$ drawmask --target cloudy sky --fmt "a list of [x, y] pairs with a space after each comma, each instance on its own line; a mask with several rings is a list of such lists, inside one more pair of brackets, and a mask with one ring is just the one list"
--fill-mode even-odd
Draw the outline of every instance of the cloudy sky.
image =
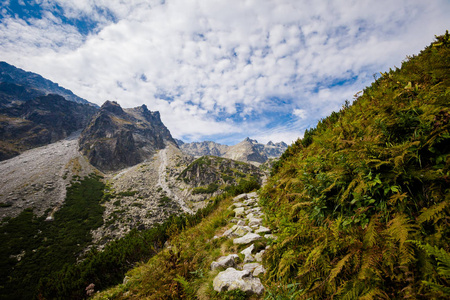
[[71, 90], [79, 96], [99, 105], [106, 100], [115, 100], [125, 108], [145, 104], [152, 110], [160, 110], [163, 121], [175, 137], [188, 141], [212, 140], [233, 145], [248, 136], [262, 142], [291, 142], [302, 136], [305, 129], [315, 125], [318, 120], [339, 109], [346, 100], [353, 101], [353, 95], [371, 83], [379, 72], [400, 66], [406, 56], [416, 54], [450, 27], [450, 0], [334, 0], [67, 0], [0, 0], [0, 59], [23, 69], [37, 73]]

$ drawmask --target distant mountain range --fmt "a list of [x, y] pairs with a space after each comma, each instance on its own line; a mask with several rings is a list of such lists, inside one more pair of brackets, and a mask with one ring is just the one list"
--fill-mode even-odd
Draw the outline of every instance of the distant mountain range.
[[287, 149], [288, 145], [283, 142], [277, 143], [269, 142], [266, 144], [262, 144], [248, 137], [241, 142], [233, 146], [224, 145], [210, 141], [186, 143], [180, 140], [176, 140], [181, 150], [186, 153], [197, 157], [205, 155], [212, 155], [250, 163], [259, 164], [263, 163], [272, 158], [278, 158]]

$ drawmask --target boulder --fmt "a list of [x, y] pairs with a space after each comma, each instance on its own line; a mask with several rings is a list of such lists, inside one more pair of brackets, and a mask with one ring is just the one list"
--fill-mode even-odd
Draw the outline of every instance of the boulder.
[[231, 255], [220, 257], [218, 260], [211, 263], [211, 270], [215, 270], [219, 268], [234, 267], [236, 266], [236, 260], [238, 259], [238, 255], [236, 254], [231, 254]]
[[233, 243], [236, 244], [248, 244], [261, 239], [261, 237], [259, 234], [253, 233], [247, 233], [247, 234], [240, 238], [237, 238], [233, 240]]
[[221, 272], [214, 278], [213, 283], [214, 290], [218, 292], [223, 292], [237, 289], [243, 291], [249, 295], [254, 294], [260, 295], [264, 292], [264, 288], [259, 278], [255, 278], [248, 270], [239, 271], [233, 268], [229, 268], [226, 270]]

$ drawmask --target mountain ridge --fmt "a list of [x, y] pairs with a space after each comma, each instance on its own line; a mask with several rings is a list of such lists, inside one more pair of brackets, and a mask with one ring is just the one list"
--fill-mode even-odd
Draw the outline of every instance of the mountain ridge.
[[240, 161], [253, 163], [257, 165], [267, 162], [270, 159], [277, 158], [289, 147], [284, 142], [274, 143], [270, 141], [265, 145], [260, 143], [256, 140], [251, 139], [247, 136], [244, 140], [237, 144], [232, 146], [225, 145], [211, 141], [198, 142], [184, 143], [183, 141], [177, 140], [177, 142], [181, 150], [186, 153], [197, 157], [205, 155], [210, 155], [234, 159]]

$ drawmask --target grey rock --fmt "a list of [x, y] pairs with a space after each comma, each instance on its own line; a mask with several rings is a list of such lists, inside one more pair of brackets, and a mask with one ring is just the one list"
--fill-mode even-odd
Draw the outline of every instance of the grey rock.
[[235, 208], [234, 210], [235, 214], [235, 217], [239, 217], [244, 215], [245, 209], [246, 208], [240, 207], [239, 208]]
[[246, 270], [252, 272], [258, 267], [262, 265], [259, 263], [246, 263], [248, 264], [244, 264], [243, 269], [244, 270]]
[[252, 245], [248, 247], [240, 252], [242, 255], [243, 253], [245, 257], [244, 259], [244, 263], [246, 263], [254, 261], [254, 257], [252, 255], [252, 251], [254, 250], [254, 246], [252, 243]]
[[259, 266], [253, 270], [253, 276], [257, 276], [261, 274], [264, 274], [266, 271], [264, 267], [264, 266], [261, 265]]
[[249, 221], [249, 225], [250, 227], [255, 226], [260, 226], [262, 222], [262, 219], [258, 218], [250, 218]]
[[255, 233], [262, 233], [266, 234], [266, 233], [268, 234], [272, 231], [268, 228], [263, 226], [260, 226], [258, 230], [255, 231]]
[[231, 267], [235, 267], [236, 265], [236, 260], [238, 259], [238, 255], [236, 254], [229, 254], [231, 255], [220, 257], [218, 260], [211, 263], [211, 270], [215, 270], [219, 268]]
[[261, 239], [261, 237], [259, 234], [253, 233], [247, 233], [247, 234], [240, 238], [237, 238], [233, 240], [233, 243], [236, 244], [248, 244]]
[[250, 295], [253, 294], [261, 295], [264, 291], [264, 288], [259, 278], [254, 278], [250, 271], [247, 270], [239, 271], [233, 268], [228, 268], [228, 269], [220, 273], [214, 278], [213, 283], [214, 290], [218, 292], [223, 292], [237, 289], [242, 291]]
[[265, 250], [262, 250], [255, 255], [255, 260], [258, 262], [262, 262], [262, 259], [265, 252]]

